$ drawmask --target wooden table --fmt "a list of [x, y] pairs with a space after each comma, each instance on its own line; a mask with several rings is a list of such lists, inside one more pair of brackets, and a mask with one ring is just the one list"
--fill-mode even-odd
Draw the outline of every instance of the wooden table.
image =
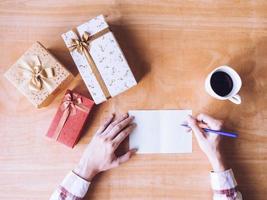
[[[72, 1], [68, 0], [38, 1], [23, 1], [0, 1], [0, 8], [0, 74], [0, 128], [1, 147], [0, 158], [0, 199], [47, 199], [69, 170], [74, 167], [98, 126], [108, 114], [115, 111], [121, 113], [131, 109], [177, 109], [192, 108], [194, 113], [205, 112], [224, 119], [227, 128], [239, 132], [240, 136], [237, 140], [227, 139], [224, 144], [225, 157], [234, 171], [245, 200], [263, 200], [267, 198], [267, 81], [267, 1], [215, 1], [204, 1], [197, 3], [190, 1], [119, 1]], [[2, 75], [35, 40], [40, 41], [77, 76], [70, 86], [85, 95], [89, 95], [60, 36], [64, 32], [101, 13], [105, 14], [139, 82], [136, 87], [96, 107], [80, 141], [74, 149], [70, 149], [45, 137], [47, 129], [63, 95], [63, 91], [47, 108], [36, 110]], [[192, 154], [162, 155], [138, 155], [125, 165], [97, 177], [93, 183], [86, 199], [142, 200], [179, 199], [212, 199], [212, 194], [209, 181], [209, 164], [194, 139]], [[243, 83], [241, 92], [242, 104], [238, 106], [228, 101], [218, 101], [205, 94], [203, 83], [206, 75], [214, 68], [225, 64], [230, 65], [240, 73]]]

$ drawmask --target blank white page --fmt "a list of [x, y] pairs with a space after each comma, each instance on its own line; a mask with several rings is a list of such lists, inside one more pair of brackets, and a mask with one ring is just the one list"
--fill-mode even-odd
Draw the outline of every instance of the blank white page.
[[192, 111], [188, 110], [167, 110], [165, 111], [160, 111], [160, 117], [161, 123], [160, 132], [161, 136], [160, 147], [160, 152], [163, 153], [191, 153], [192, 151], [192, 134], [187, 132], [186, 130], [181, 124], [185, 122], [185, 120], [189, 114], [192, 114]]
[[192, 135], [185, 130], [181, 125], [189, 114], [193, 114], [191, 110], [133, 110], [128, 113], [135, 117], [134, 122], [138, 125], [130, 136], [130, 148], [137, 148], [139, 153], [145, 154], [146, 153], [192, 153]]
[[135, 117], [133, 122], [137, 124], [137, 125], [133, 132], [130, 136], [130, 149], [135, 148], [139, 149], [137, 153], [154, 153], [159, 151], [160, 141], [160, 135], [158, 123], [160, 121], [160, 117], [157, 113], [157, 111], [135, 110], [131, 111], [129, 111], [129, 115]]

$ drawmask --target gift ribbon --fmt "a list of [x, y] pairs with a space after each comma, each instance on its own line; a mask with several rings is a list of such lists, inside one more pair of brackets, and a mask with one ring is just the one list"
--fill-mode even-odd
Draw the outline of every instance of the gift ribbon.
[[20, 67], [23, 71], [23, 76], [29, 76], [30, 78], [30, 80], [28, 86], [30, 90], [39, 91], [45, 86], [49, 92], [53, 90], [53, 81], [52, 83], [49, 79], [55, 76], [53, 68], [45, 68], [42, 64], [38, 56], [31, 60], [34, 60], [34, 64], [32, 65], [26, 62], [22, 62], [20, 63]]
[[73, 116], [77, 114], [77, 109], [83, 112], [87, 113], [90, 111], [89, 108], [84, 105], [83, 106], [82, 99], [79, 95], [70, 93], [66, 94], [60, 107], [60, 108], [63, 113], [58, 123], [58, 125], [54, 133], [53, 138], [56, 138], [56, 141], [60, 135], [61, 131], [63, 128], [69, 117], [69, 116]]
[[92, 57], [89, 53], [90, 43], [94, 40], [102, 36], [110, 31], [108, 28], [107, 28], [91, 36], [86, 32], [85, 31], [81, 38], [75, 33], [78, 39], [72, 39], [71, 45], [68, 47], [70, 51], [74, 51], [75, 50], [79, 53], [85, 56], [90, 66], [92, 71], [96, 78], [106, 98], [108, 98], [111, 96], [97, 67]]

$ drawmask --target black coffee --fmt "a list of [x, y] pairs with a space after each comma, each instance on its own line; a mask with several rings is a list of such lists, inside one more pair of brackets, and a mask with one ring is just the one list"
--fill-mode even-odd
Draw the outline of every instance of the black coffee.
[[225, 96], [229, 94], [232, 90], [233, 86], [233, 82], [231, 77], [226, 73], [221, 71], [217, 71], [219, 72], [215, 72], [211, 77], [211, 86], [215, 93], [219, 95], [220, 96]]

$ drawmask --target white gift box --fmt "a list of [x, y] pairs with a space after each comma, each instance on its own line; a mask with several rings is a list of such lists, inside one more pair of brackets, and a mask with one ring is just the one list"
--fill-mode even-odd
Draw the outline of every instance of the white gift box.
[[[109, 97], [113, 97], [123, 92], [137, 84], [137, 83], [119, 45], [105, 20], [103, 15], [101, 15], [77, 27], [77, 33], [72, 30], [62, 34], [62, 37], [70, 51], [70, 53], [91, 95], [96, 104], [106, 101]], [[81, 44], [80, 42], [86, 33], [89, 38], [87, 41]], [[77, 47], [83, 49], [80, 51], [76, 48], [72, 48], [73, 46]], [[85, 48], [81, 48], [82, 45], [89, 45]]]

